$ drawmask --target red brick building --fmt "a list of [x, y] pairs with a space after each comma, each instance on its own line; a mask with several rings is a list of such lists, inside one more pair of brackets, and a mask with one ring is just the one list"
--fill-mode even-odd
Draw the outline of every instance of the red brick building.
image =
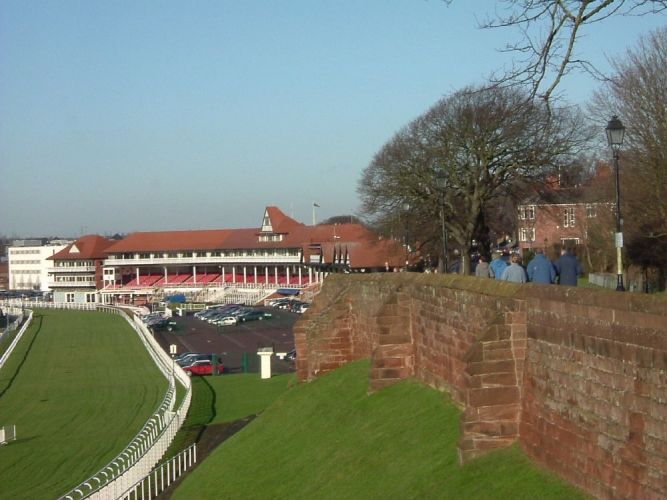
[[[611, 172], [607, 163], [601, 163], [597, 166], [595, 174], [586, 184], [563, 188], [557, 179], [546, 184], [542, 192], [518, 206], [517, 223], [517, 238], [521, 250], [536, 248], [552, 249], [570, 245], [574, 246], [587, 245], [593, 233], [606, 238], [606, 230], [613, 231], [612, 225], [615, 207], [609, 196], [609, 189], [611, 177]], [[613, 237], [611, 232], [608, 236], [610, 241]]]

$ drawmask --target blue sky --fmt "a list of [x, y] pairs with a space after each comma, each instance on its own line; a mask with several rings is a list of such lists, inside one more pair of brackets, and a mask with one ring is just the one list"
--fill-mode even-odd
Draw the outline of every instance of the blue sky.
[[[318, 201], [317, 219], [358, 212], [357, 182], [375, 153], [393, 134], [444, 96], [467, 85], [479, 83], [508, 60], [496, 51], [516, 35], [509, 30], [479, 31], [477, 21], [493, 11], [496, 2], [456, 0], [450, 5], [438, 0], [240, 1], [57, 1], [3, 0], [0, 4], [0, 236], [78, 236], [83, 233], [108, 234], [141, 230], [190, 229], [259, 226], [265, 205], [277, 205], [298, 220], [311, 223], [313, 201]], [[606, 55], [617, 56], [636, 43], [639, 35], [666, 23], [664, 15], [606, 21], [590, 30], [579, 46], [580, 54], [606, 68]], [[568, 100], [584, 103], [597, 84], [585, 75], [572, 75], [562, 88]]]

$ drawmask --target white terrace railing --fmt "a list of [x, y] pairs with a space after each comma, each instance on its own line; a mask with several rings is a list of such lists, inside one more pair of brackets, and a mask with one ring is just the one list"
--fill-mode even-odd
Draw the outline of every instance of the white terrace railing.
[[26, 320], [5, 352], [0, 357], [0, 368], [2, 368], [5, 363], [20, 340], [24, 333], [27, 329], [32, 320], [33, 312], [30, 310], [26, 311], [28, 315]]
[[196, 442], [170, 459], [154, 469], [149, 475], [135, 484], [118, 497], [124, 500], [149, 500], [155, 498], [164, 491], [184, 473], [196, 463], [197, 459]]
[[[119, 499], [147, 479], [153, 468], [163, 456], [183, 423], [190, 405], [192, 394], [191, 380], [186, 374], [160, 346], [143, 323], [136, 317], [131, 318], [125, 311], [120, 308], [90, 304], [70, 304], [30, 302], [23, 304], [10, 304], [16, 306], [72, 309], [85, 310], [98, 310], [122, 316], [135, 330], [150, 355], [169, 383], [168, 389], [161, 404], [125, 449], [108, 464], [91, 477], [60, 497], [66, 500], [77, 500], [86, 498], [101, 499]], [[2, 363], [13, 349], [32, 319], [32, 311], [28, 310], [29, 317], [2, 358]], [[179, 407], [175, 408], [177, 401], [177, 380], [185, 389], [185, 394]], [[179, 475], [181, 459], [178, 457]], [[169, 469], [170, 474], [174, 475], [174, 469]], [[190, 457], [197, 457], [190, 452]]]

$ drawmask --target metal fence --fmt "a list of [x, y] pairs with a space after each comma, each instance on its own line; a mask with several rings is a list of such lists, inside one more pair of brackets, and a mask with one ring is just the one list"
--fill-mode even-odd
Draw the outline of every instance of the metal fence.
[[168, 488], [174, 482], [196, 463], [197, 459], [196, 442], [192, 445], [157, 467], [147, 476], [132, 486], [118, 497], [124, 500], [149, 500], [158, 496]]
[[33, 311], [27, 310], [28, 316], [26, 320], [23, 324], [19, 331], [14, 338], [12, 342], [5, 352], [0, 357], [0, 368], [2, 368], [4, 364], [9, 357], [16, 346], [32, 321]]
[[[61, 499], [76, 500], [85, 498], [106, 499], [117, 499], [145, 480], [166, 451], [183, 423], [190, 405], [192, 394], [191, 380], [186, 374], [159, 345], [144, 324], [135, 316], [130, 317], [125, 311], [119, 308], [94, 304], [78, 304], [38, 302], [30, 302], [24, 303], [12, 300], [10, 305], [20, 307], [50, 308], [84, 310], [97, 310], [121, 316], [133, 327], [149, 354], [169, 383], [167, 392], [161, 404], [125, 449], [97, 473], [60, 497]], [[28, 310], [29, 317], [12, 343], [0, 360], [0, 367], [4, 363], [30, 323], [33, 315], [32, 310]], [[185, 395], [178, 408], [176, 408], [177, 398], [176, 381], [185, 388]]]

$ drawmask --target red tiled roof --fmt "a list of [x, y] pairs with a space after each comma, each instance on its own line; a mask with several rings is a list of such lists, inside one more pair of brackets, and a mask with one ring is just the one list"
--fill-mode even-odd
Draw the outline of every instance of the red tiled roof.
[[[138, 232], [130, 234], [121, 241], [111, 241], [98, 236], [85, 236], [55, 255], [50, 259], [71, 259], [104, 258], [107, 254], [157, 252], [266, 248], [303, 248], [307, 262], [310, 246], [321, 247], [326, 264], [331, 264], [335, 252], [349, 255], [351, 266], [355, 268], [369, 267], [400, 266], [405, 259], [401, 245], [397, 241], [379, 238], [373, 231], [360, 224], [334, 224], [307, 226], [289, 217], [276, 207], [266, 207], [266, 212], [270, 219], [272, 232], [284, 235], [282, 241], [272, 241], [260, 242], [261, 229], [252, 228], [209, 230]], [[79, 253], [71, 252], [74, 247], [78, 249]]]
[[224, 242], [232, 230], [192, 230], [190, 231], [173, 231], [139, 232], [130, 234], [107, 249], [107, 253], [145, 252], [156, 251], [199, 250], [208, 250], [225, 248]]
[[292, 231], [299, 227], [305, 227], [305, 225], [289, 217], [285, 214], [277, 207], [273, 206], [270, 206], [265, 208], [270, 219], [273, 231], [277, 233], [287, 233]]
[[67, 260], [102, 259], [106, 257], [106, 250], [114, 242], [101, 236], [95, 235], [87, 235], [80, 238], [60, 251], [47, 258], [50, 260]]
[[328, 265], [333, 258], [334, 252], [348, 254], [351, 268], [390, 267], [399, 267], [405, 262], [405, 256], [403, 248], [400, 243], [390, 239], [381, 238], [371, 230], [360, 224], [347, 224], [337, 225], [323, 225], [311, 227], [310, 244], [321, 244], [325, 261]]

